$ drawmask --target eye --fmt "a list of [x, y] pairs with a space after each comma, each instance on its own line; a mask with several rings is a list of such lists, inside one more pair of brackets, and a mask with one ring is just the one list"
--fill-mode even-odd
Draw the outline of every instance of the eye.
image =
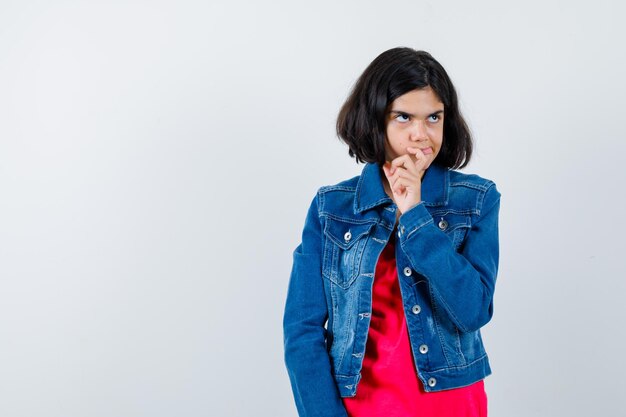
[[395, 120], [399, 121], [401, 123], [405, 123], [409, 121], [409, 116], [405, 114], [399, 113], [398, 114], [395, 118]]
[[432, 115], [428, 117], [429, 121], [434, 123], [435, 122], [439, 121], [440, 119], [439, 115], [435, 114]]

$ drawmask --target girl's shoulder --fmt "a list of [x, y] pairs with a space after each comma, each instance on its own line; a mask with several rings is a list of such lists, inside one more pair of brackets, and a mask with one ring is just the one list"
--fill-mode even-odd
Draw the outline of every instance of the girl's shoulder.
[[362, 174], [350, 178], [342, 180], [336, 183], [323, 185], [318, 188], [318, 192], [324, 193], [337, 190], [340, 191], [352, 191], [356, 190], [358, 184]]
[[459, 187], [464, 187], [475, 188], [482, 191], [486, 191], [490, 188], [497, 188], [494, 180], [479, 175], [474, 173], [467, 173], [452, 169], [448, 169], [450, 186]]
[[448, 193], [448, 204], [452, 206], [467, 207], [471, 206], [471, 212], [480, 218], [484, 212], [488, 211], [500, 202], [501, 194], [494, 180], [474, 173], [467, 173], [452, 169], [448, 169], [449, 176]]

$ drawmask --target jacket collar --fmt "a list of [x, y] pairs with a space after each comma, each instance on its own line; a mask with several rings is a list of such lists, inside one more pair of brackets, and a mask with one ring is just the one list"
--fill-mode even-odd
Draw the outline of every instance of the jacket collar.
[[[384, 174], [379, 164], [373, 163], [366, 163], [363, 169], [356, 187], [354, 203], [354, 210], [355, 214], [385, 203], [393, 203], [392, 199], [385, 193], [383, 186]], [[449, 181], [449, 170], [442, 166], [432, 163], [426, 171], [422, 180], [421, 191], [422, 200], [426, 206], [441, 206], [447, 204]]]

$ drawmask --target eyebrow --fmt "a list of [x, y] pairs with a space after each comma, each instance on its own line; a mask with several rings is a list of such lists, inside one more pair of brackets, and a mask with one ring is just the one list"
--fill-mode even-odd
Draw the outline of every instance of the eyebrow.
[[[405, 116], [416, 117], [416, 115], [400, 110], [391, 110], [390, 113], [394, 113], [399, 114]], [[444, 112], [443, 108], [442, 110], [438, 110], [432, 113], [427, 116], [428, 117], [435, 115], [438, 115]]]

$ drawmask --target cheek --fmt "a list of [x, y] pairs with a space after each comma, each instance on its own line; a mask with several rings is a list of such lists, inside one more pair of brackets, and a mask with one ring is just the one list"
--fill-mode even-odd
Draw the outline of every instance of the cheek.
[[407, 143], [407, 136], [401, 129], [393, 128], [388, 128], [387, 131], [387, 137], [389, 142], [395, 147], [402, 146], [403, 143]]
[[443, 129], [439, 129], [441, 128], [433, 130], [431, 137], [434, 143], [437, 144], [440, 148], [443, 141]]

